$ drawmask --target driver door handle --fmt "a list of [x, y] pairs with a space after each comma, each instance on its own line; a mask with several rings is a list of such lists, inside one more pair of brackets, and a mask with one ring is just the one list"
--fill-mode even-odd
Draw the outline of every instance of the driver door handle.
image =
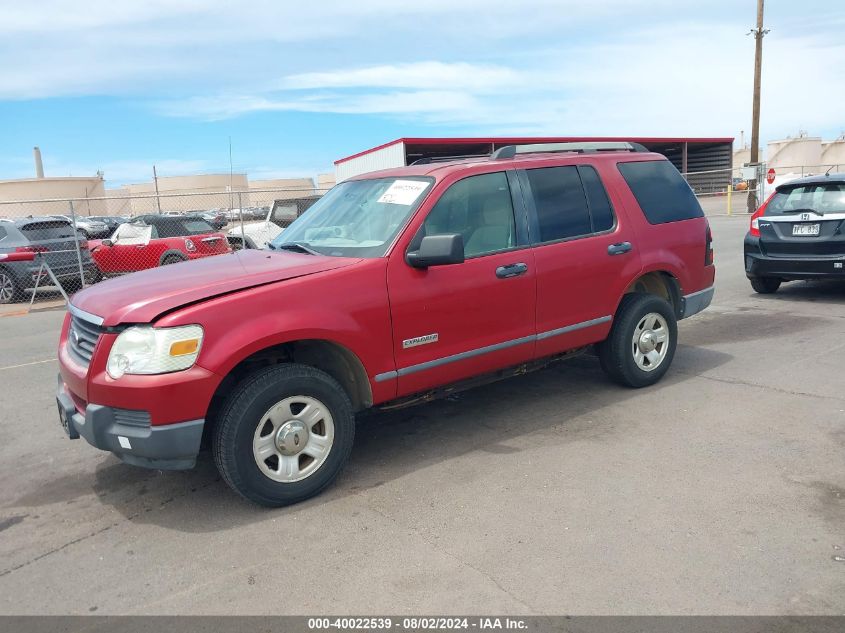
[[518, 276], [526, 273], [528, 269], [527, 263], [514, 263], [507, 265], [501, 266], [496, 269], [496, 276], [499, 278], [508, 278]]

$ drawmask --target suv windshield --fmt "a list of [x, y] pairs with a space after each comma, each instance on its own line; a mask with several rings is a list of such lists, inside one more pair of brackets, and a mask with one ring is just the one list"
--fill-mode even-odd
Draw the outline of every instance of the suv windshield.
[[406, 177], [348, 181], [338, 184], [271, 242], [270, 249], [285, 248], [285, 244], [304, 246], [323, 255], [372, 258], [384, 256], [393, 240], [420, 204], [433, 183], [432, 178]]
[[805, 211], [813, 211], [821, 214], [845, 212], [845, 183], [816, 183], [798, 186], [779, 188], [766, 207], [765, 215], [786, 215]]

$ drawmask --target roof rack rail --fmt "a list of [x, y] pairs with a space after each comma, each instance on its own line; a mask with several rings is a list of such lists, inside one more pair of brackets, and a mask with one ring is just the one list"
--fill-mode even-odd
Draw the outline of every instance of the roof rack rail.
[[437, 162], [446, 162], [465, 159], [476, 158], [488, 158], [490, 154], [467, 154], [465, 155], [444, 156], [436, 157], [426, 157], [420, 158], [410, 163], [410, 165], [420, 165], [429, 164]]
[[512, 158], [519, 154], [572, 152], [579, 153], [594, 153], [604, 151], [616, 151], [649, 152], [646, 148], [639, 143], [614, 141], [592, 141], [584, 142], [541, 143], [503, 146], [490, 155], [491, 160]]

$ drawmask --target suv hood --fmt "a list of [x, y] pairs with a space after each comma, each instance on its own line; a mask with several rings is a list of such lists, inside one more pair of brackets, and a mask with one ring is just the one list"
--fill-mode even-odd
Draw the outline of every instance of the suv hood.
[[277, 252], [247, 249], [230, 254], [214, 256], [134, 273], [101, 282], [74, 295], [71, 301], [73, 307], [103, 319], [103, 326], [114, 326], [123, 323], [149, 323], [162, 314], [182, 306], [244, 289], [344, 267], [356, 263], [359, 259], [318, 256], [291, 252]]

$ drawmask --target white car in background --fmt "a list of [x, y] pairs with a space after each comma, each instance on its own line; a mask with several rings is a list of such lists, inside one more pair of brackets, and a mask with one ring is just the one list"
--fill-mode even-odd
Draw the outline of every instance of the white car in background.
[[274, 201], [265, 218], [261, 220], [252, 222], [244, 221], [242, 226], [239, 221], [234, 221], [234, 225], [227, 233], [228, 242], [233, 250], [238, 250], [242, 248], [263, 249], [297, 218], [319, 199], [319, 195], [310, 197]]

